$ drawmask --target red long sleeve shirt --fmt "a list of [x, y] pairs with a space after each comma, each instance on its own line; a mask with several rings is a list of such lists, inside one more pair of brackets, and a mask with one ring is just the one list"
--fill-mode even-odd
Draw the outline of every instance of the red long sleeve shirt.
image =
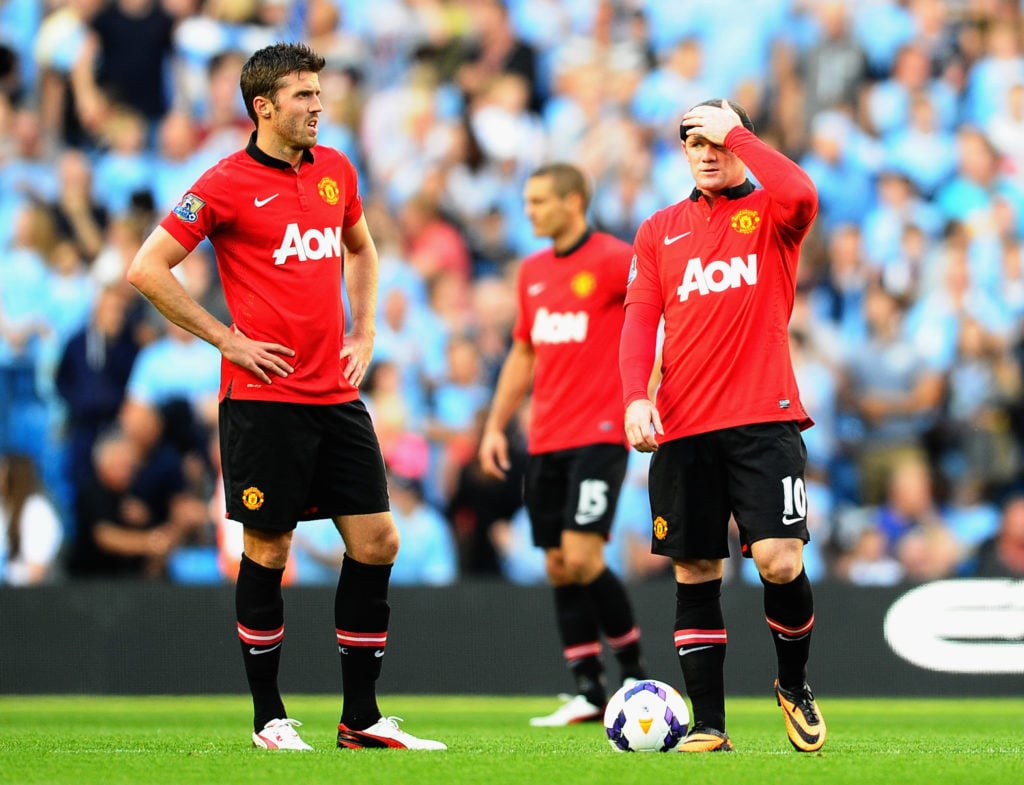
[[723, 144], [742, 160], [763, 187], [757, 189], [748, 181], [725, 192], [710, 206], [697, 189], [685, 200], [652, 214], [637, 231], [620, 348], [620, 368], [625, 405], [647, 396], [647, 384], [654, 361], [656, 334], [661, 315], [665, 320], [660, 386], [655, 399], [666, 434], [660, 441], [756, 422], [797, 420], [802, 429], [814, 424], [801, 403], [789, 353], [788, 326], [793, 304], [800, 246], [817, 212], [817, 192], [809, 177], [793, 162], [740, 126], [730, 131]]

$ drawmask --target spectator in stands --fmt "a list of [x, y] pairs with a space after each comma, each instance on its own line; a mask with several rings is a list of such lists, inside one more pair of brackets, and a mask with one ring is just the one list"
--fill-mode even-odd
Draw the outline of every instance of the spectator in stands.
[[66, 344], [57, 368], [56, 387], [66, 406], [66, 423], [68, 443], [68, 473], [73, 486], [80, 487], [89, 475], [94, 444], [98, 436], [114, 424], [122, 403], [126, 386], [138, 349], [127, 320], [129, 294], [122, 287], [105, 287], [98, 293], [88, 324], [71, 337]]
[[971, 317], [961, 318], [956, 355], [947, 374], [947, 392], [942, 427], [945, 451], [943, 466], [956, 479], [963, 477], [995, 489], [1012, 481], [1020, 470], [1020, 457], [1009, 426], [1009, 409], [1020, 396], [1022, 389], [1021, 369], [1011, 358], [1006, 340], [987, 331], [981, 323]]
[[[238, 99], [238, 87], [244, 56], [237, 51], [225, 50], [211, 57], [205, 69], [206, 83], [202, 93], [205, 99], [202, 109], [198, 114], [199, 155], [206, 161], [215, 161], [244, 145], [251, 125], [242, 102]], [[321, 0], [329, 5], [331, 0]]]
[[999, 531], [993, 537], [981, 544], [976, 555], [971, 575], [975, 577], [1003, 577], [1020, 579], [1024, 578], [1024, 496], [1017, 492], [1004, 501]]
[[155, 171], [149, 148], [148, 132], [144, 116], [136, 112], [120, 107], [114, 107], [108, 114], [99, 130], [99, 137], [103, 144], [103, 150], [97, 155], [94, 184], [95, 198], [102, 201], [113, 213], [120, 214], [129, 209], [134, 195], [143, 192], [151, 192]]
[[1005, 99], [988, 119], [983, 128], [997, 150], [1002, 155], [1010, 173], [1019, 176], [1024, 176], [1024, 78], [1022, 81], [1014, 84], [1008, 89]]
[[885, 159], [888, 166], [901, 173], [912, 182], [918, 193], [928, 196], [935, 194], [954, 174], [956, 167], [956, 140], [954, 134], [939, 121], [938, 110], [932, 97], [922, 90], [910, 95], [907, 121], [887, 131], [882, 137]]
[[151, 158], [152, 174], [148, 187], [152, 194], [155, 208], [160, 211], [172, 209], [180, 197], [208, 166], [210, 161], [198, 151], [199, 130], [193, 117], [187, 112], [176, 110], [167, 113], [158, 124], [156, 154]]
[[955, 125], [958, 115], [958, 99], [952, 87], [945, 82], [932, 76], [932, 65], [927, 51], [919, 44], [915, 42], [904, 45], [898, 52], [890, 76], [868, 87], [865, 98], [867, 119], [871, 130], [883, 137], [892, 132], [914, 125], [912, 120], [914, 97], [921, 96], [932, 106], [934, 123], [938, 129], [948, 131]]
[[817, 115], [811, 123], [810, 143], [807, 153], [800, 159], [800, 164], [814, 181], [819, 193], [820, 207], [818, 222], [822, 230], [829, 232], [846, 223], [858, 224], [872, 203], [873, 174], [878, 162], [864, 153], [863, 134], [850, 117], [834, 109]]
[[852, 547], [840, 560], [840, 572], [853, 582], [868, 584], [890, 584], [902, 579], [921, 581], [953, 576], [965, 554], [950, 529], [945, 511], [936, 496], [932, 471], [924, 458], [908, 455], [892, 464], [882, 503], [864, 515], [861, 529], [854, 538]]
[[509, 7], [501, 0], [473, 0], [469, 7], [473, 17], [471, 34], [460, 64], [456, 72], [456, 80], [468, 101], [480, 94], [493, 79], [502, 75], [513, 74], [523, 78], [528, 86], [529, 107], [532, 112], [538, 111], [544, 98], [544, 86], [540, 84], [538, 76], [537, 53], [531, 45], [520, 39], [510, 20]]
[[877, 174], [874, 202], [861, 221], [864, 254], [871, 268], [882, 272], [883, 282], [889, 290], [909, 296], [916, 296], [921, 270], [905, 266], [912, 259], [906, 255], [906, 228], [913, 227], [923, 234], [924, 240], [931, 242], [939, 237], [942, 227], [942, 216], [930, 202], [922, 196], [907, 174], [896, 169], [887, 168]]
[[113, 430], [97, 439], [94, 452], [94, 477], [81, 491], [76, 502], [77, 533], [69, 565], [69, 573], [75, 577], [133, 577], [154, 579], [163, 576], [167, 557], [179, 537], [179, 533], [169, 521], [153, 518], [147, 505], [135, 495], [133, 488], [140, 466], [140, 459], [137, 448], [125, 435]]
[[1011, 86], [1024, 83], [1024, 54], [1021, 49], [1019, 19], [1015, 22], [1012, 18], [994, 19], [983, 35], [984, 49], [981, 57], [970, 66], [965, 87], [964, 104], [964, 115], [967, 122], [982, 125], [996, 112], [1003, 103]]
[[26, 201], [33, 198], [44, 203], [52, 203], [58, 196], [60, 184], [50, 156], [51, 152], [44, 135], [39, 112], [29, 106], [15, 107], [8, 104], [8, 117], [5, 129], [5, 138], [2, 143], [3, 153], [0, 157], [0, 219], [0, 248], [12, 242], [13, 230], [17, 222], [16, 213], [24, 208]]
[[173, 51], [172, 35], [175, 19], [167, 9], [172, 4], [159, 0], [116, 0], [98, 5], [88, 19], [89, 29], [83, 49], [74, 67], [73, 83], [79, 115], [84, 126], [93, 133], [99, 133], [109, 106], [119, 104], [140, 114], [147, 126], [154, 126], [170, 107], [171, 98], [168, 94], [170, 57]]
[[427, 498], [442, 506], [450, 496], [462, 467], [472, 460], [477, 448], [475, 425], [477, 414], [488, 406], [491, 391], [483, 381], [480, 353], [473, 335], [463, 333], [450, 336], [447, 346], [447, 370], [433, 391], [431, 404], [424, 425], [424, 432], [430, 443], [431, 471], [425, 475]]
[[64, 530], [56, 508], [47, 498], [33, 459], [26, 454], [9, 453], [0, 457], [0, 585], [26, 586], [37, 585], [53, 581], [60, 571], [58, 560], [64, 538]]
[[128, 399], [147, 405], [161, 407], [175, 400], [188, 401], [196, 420], [211, 427], [216, 421], [217, 401], [220, 382], [220, 355], [219, 350], [169, 321], [165, 324], [165, 335], [143, 347], [138, 354], [129, 379], [126, 394]]
[[904, 303], [876, 283], [868, 286], [864, 303], [864, 312], [869, 338], [862, 344], [852, 347], [844, 360], [841, 399], [845, 409], [859, 419], [862, 429], [860, 442], [854, 448], [858, 464], [861, 501], [868, 505], [880, 502], [884, 494], [885, 482], [895, 464], [908, 457], [922, 456], [924, 435], [937, 419], [944, 389], [942, 373], [928, 364], [927, 359], [904, 334]]
[[433, 196], [425, 193], [419, 193], [405, 202], [400, 211], [399, 218], [403, 234], [404, 254], [410, 265], [427, 281], [444, 272], [452, 273], [468, 281], [472, 272], [470, 255], [465, 242], [457, 230], [440, 212], [439, 205]]
[[650, 143], [660, 148], [664, 148], [674, 141], [666, 135], [666, 128], [671, 129], [679, 114], [679, 108], [695, 105], [707, 95], [721, 93], [721, 85], [711, 82], [705, 66], [704, 45], [700, 38], [693, 36], [682, 39], [660, 57], [660, 64], [642, 78], [633, 96], [630, 109], [633, 116], [648, 133]]
[[402, 542], [402, 550], [393, 568], [391, 580], [394, 585], [443, 585], [453, 583], [457, 577], [457, 551], [450, 527], [442, 515], [424, 499], [423, 485], [429, 466], [429, 450], [426, 440], [416, 434], [408, 433], [401, 437], [385, 457], [388, 468], [388, 485], [392, 511]]
[[367, 373], [366, 380], [362, 387], [362, 397], [369, 413], [383, 453], [387, 455], [402, 435], [420, 427], [402, 387], [402, 370], [398, 363], [389, 359], [375, 358]]
[[799, 71], [805, 88], [804, 99], [804, 115], [808, 121], [821, 112], [834, 109], [843, 109], [853, 114], [859, 107], [859, 96], [867, 74], [867, 59], [863, 49], [853, 36], [851, 26], [854, 8], [840, 0], [829, 0], [814, 4], [809, 10], [815, 16], [816, 38], [811, 46], [799, 58]]
[[44, 306], [48, 281], [46, 263], [56, 244], [52, 217], [44, 205], [26, 201], [17, 215], [11, 243], [0, 254], [0, 450], [9, 449], [12, 444], [40, 459], [39, 446], [46, 438], [46, 411], [38, 393], [36, 381], [37, 368], [44, 339], [52, 332]]
[[108, 207], [103, 200], [95, 197], [93, 190], [93, 170], [89, 158], [80, 150], [72, 148], [64, 151], [57, 160], [60, 182], [57, 198], [50, 205], [56, 219], [56, 228], [60, 235], [71, 240], [82, 257], [90, 264], [103, 247], [104, 235], [110, 215]]
[[34, 53], [35, 63], [38, 70], [37, 86], [43, 131], [46, 138], [77, 148], [83, 146], [89, 139], [79, 120], [72, 83], [72, 73], [83, 52], [88, 31], [87, 23], [102, 0], [70, 0], [66, 2], [49, 4], [36, 35]]

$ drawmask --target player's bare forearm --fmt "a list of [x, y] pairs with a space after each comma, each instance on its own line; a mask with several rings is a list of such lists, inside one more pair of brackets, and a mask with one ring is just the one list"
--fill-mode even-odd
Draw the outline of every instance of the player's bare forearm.
[[352, 322], [350, 332], [345, 338], [341, 356], [343, 363], [342, 373], [349, 383], [358, 386], [365, 376], [372, 358], [376, 331], [376, 310], [378, 291], [379, 261], [377, 252], [363, 215], [356, 224], [343, 230], [343, 237], [346, 249], [345, 284], [350, 306]]
[[533, 378], [534, 353], [529, 344], [516, 340], [513, 345], [502, 367], [495, 390], [493, 401], [484, 426], [479, 453], [482, 468], [486, 473], [503, 479], [510, 466], [505, 429], [528, 392]]
[[157, 227], [143, 245], [133, 260], [127, 273], [127, 280], [137, 289], [170, 321], [216, 347], [227, 360], [250, 371], [267, 384], [271, 381], [268, 373], [283, 377], [292, 372], [294, 368], [283, 358], [294, 356], [293, 349], [276, 343], [251, 340], [236, 327], [232, 328], [218, 320], [190, 296], [170, 271], [187, 255], [187, 250], [164, 229]]

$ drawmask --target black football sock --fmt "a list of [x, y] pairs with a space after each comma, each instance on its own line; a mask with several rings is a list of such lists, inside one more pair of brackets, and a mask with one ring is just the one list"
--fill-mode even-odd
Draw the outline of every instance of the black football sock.
[[340, 722], [355, 730], [363, 730], [376, 722], [382, 717], [377, 704], [376, 683], [380, 675], [386, 646], [390, 611], [387, 596], [392, 565], [370, 565], [359, 562], [346, 555], [343, 560], [335, 598], [335, 625], [342, 670], [343, 706]]
[[597, 706], [603, 706], [606, 699], [604, 680], [604, 669], [600, 657], [601, 652], [600, 633], [587, 588], [576, 584], [553, 587], [557, 624], [563, 646], [563, 655], [576, 683], [577, 693], [586, 697], [589, 702]]
[[797, 578], [786, 584], [774, 584], [763, 580], [763, 602], [766, 620], [771, 632], [777, 655], [779, 685], [788, 689], [796, 689], [802, 687], [806, 679], [806, 667], [809, 656], [811, 636], [814, 623], [813, 598], [811, 586], [804, 570]]
[[677, 606], [674, 639], [687, 694], [690, 699], [694, 723], [702, 723], [717, 730], [725, 731], [725, 701], [724, 668], [727, 638], [721, 604], [721, 579], [697, 584], [677, 584]]
[[599, 624], [619, 664], [622, 678], [644, 679], [648, 675], [642, 657], [639, 629], [636, 625], [632, 608], [624, 583], [607, 567], [598, 577], [586, 587]]
[[261, 731], [269, 720], [287, 718], [278, 686], [278, 677], [284, 634], [284, 607], [281, 585], [284, 570], [268, 568], [258, 564], [242, 554], [235, 592], [237, 626], [246, 674], [252, 696], [254, 709], [254, 730]]

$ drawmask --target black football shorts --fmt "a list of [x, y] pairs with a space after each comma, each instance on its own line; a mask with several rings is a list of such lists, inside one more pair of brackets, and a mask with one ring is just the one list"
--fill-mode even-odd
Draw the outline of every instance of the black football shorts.
[[796, 422], [770, 422], [729, 428], [677, 439], [660, 444], [652, 459], [648, 480], [652, 517], [652, 552], [676, 559], [717, 559], [729, 556], [728, 535], [730, 516], [734, 516], [738, 525], [743, 556], [750, 556], [749, 544], [765, 538], [796, 538], [808, 542], [807, 501], [804, 480], [806, 449]]
[[365, 405], [358, 400], [342, 404], [319, 405], [226, 399], [220, 403], [219, 416], [220, 446], [228, 517], [255, 529], [284, 532], [294, 529], [298, 521], [338, 516], [376, 513], [389, 510], [385, 468], [377, 438]]
[[627, 465], [628, 451], [622, 444], [595, 444], [582, 447], [530, 456], [526, 468], [524, 498], [530, 519], [534, 545], [546, 549], [560, 546], [562, 530], [598, 533], [608, 538]]

